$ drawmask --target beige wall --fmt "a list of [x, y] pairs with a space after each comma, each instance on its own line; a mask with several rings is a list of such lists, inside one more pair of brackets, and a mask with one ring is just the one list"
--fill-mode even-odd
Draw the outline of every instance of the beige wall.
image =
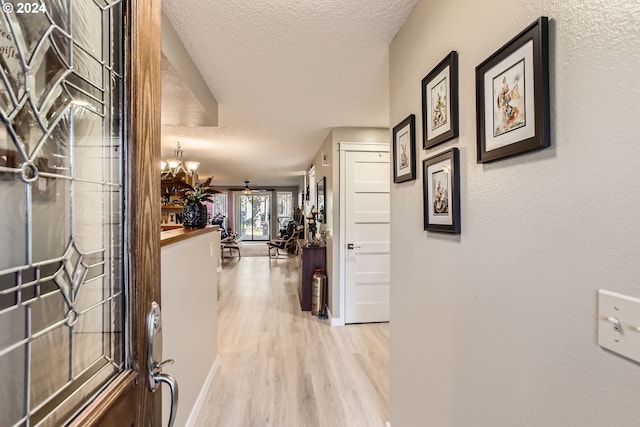
[[[334, 131], [332, 130], [328, 134], [315, 156], [310, 167], [315, 165], [316, 182], [325, 176], [325, 203], [327, 239], [326, 266], [326, 275], [328, 279], [329, 293], [327, 299], [329, 310], [335, 318], [334, 308], [339, 309], [338, 275], [337, 268], [338, 264], [337, 259], [334, 263], [334, 255], [337, 254], [337, 248], [333, 248], [336, 241], [334, 234], [337, 229], [334, 225], [336, 221], [336, 214], [334, 214], [334, 207], [337, 202], [338, 180], [337, 181], [338, 166], [337, 161], [339, 156], [335, 153], [333, 138]], [[324, 152], [327, 156], [326, 167], [322, 163], [322, 156]]]
[[[390, 139], [389, 128], [383, 128], [337, 127], [332, 129], [326, 137], [311, 163], [310, 167], [315, 166], [316, 181], [326, 176], [325, 192], [326, 196], [327, 228], [327, 275], [329, 282], [329, 309], [333, 318], [338, 319], [343, 317], [340, 311], [340, 295], [339, 280], [340, 276], [339, 265], [339, 249], [340, 241], [339, 230], [340, 224], [339, 207], [339, 146], [340, 142], [366, 142], [389, 143]], [[327, 157], [327, 166], [322, 166], [322, 156], [324, 152]]]
[[[640, 9], [636, 1], [592, 1], [452, 0], [448, 2], [421, 0], [390, 46], [391, 125], [414, 113], [418, 119], [416, 125], [418, 148], [422, 137], [420, 80], [451, 50], [459, 51], [460, 138], [428, 151], [417, 148], [421, 159], [455, 146], [461, 150], [462, 234], [455, 236], [423, 232], [422, 172], [417, 180], [392, 186], [392, 257], [390, 373], [390, 423], [395, 427], [609, 426], [624, 427], [637, 426], [640, 415], [637, 393], [640, 382], [640, 365], [603, 350], [596, 343], [596, 289], [603, 288], [640, 297], [640, 189], [639, 99], [640, 77]], [[550, 17], [552, 148], [485, 165], [475, 163], [475, 67], [542, 14]]]

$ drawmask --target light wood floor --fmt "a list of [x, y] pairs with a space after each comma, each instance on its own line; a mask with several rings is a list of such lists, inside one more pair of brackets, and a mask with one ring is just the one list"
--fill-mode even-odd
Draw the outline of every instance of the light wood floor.
[[331, 327], [328, 320], [319, 320], [308, 312], [301, 312], [297, 295], [298, 270], [295, 259], [270, 260], [266, 256], [227, 260], [219, 277], [219, 315], [218, 320], [220, 365], [196, 425], [210, 427], [248, 427], [263, 426], [288, 427], [383, 427], [388, 417], [388, 324], [349, 325], [344, 327]]

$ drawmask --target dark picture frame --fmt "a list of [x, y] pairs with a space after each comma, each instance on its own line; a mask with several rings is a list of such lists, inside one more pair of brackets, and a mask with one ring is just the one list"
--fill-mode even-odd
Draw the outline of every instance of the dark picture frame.
[[429, 149], [459, 136], [458, 117], [458, 51], [452, 51], [422, 79], [422, 114], [423, 136], [423, 149]]
[[543, 15], [479, 65], [476, 68], [477, 163], [489, 162], [535, 150], [550, 147], [549, 68], [548, 18]]
[[424, 229], [430, 231], [457, 234], [461, 233], [460, 214], [460, 185], [459, 162], [459, 148], [453, 148], [432, 157], [423, 160], [423, 192], [424, 214]]
[[393, 157], [394, 183], [400, 183], [416, 179], [416, 159], [415, 136], [415, 115], [411, 114], [397, 125], [393, 129]]

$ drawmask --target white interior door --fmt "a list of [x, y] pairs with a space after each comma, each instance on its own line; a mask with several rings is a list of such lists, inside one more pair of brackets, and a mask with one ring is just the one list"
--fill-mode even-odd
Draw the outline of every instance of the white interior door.
[[345, 153], [345, 241], [347, 245], [345, 264], [345, 323], [381, 322], [389, 320], [390, 270], [390, 165], [389, 152], [372, 152], [354, 151]]

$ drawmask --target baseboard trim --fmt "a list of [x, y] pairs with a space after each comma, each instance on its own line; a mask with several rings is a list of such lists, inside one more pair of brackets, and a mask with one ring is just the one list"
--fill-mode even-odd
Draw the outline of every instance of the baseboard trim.
[[205, 402], [207, 395], [215, 376], [220, 364], [220, 359], [219, 355], [217, 355], [212, 365], [205, 381], [202, 387], [185, 425], [185, 427], [191, 427], [195, 426], [196, 421]]
[[330, 310], [326, 310], [328, 311], [328, 315], [331, 322], [331, 326], [345, 326], [345, 324], [342, 318], [334, 318]]

